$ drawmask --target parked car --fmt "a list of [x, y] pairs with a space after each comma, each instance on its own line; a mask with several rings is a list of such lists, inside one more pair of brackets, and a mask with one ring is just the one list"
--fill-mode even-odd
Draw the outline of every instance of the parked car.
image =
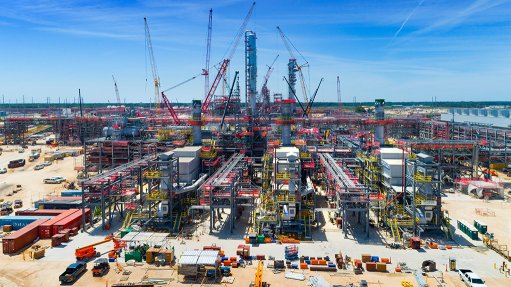
[[0, 174], [4, 174], [7, 173], [7, 169], [5, 168], [0, 168]]
[[15, 168], [24, 166], [26, 162], [25, 163], [25, 159], [20, 159], [16, 160], [13, 160], [9, 162], [8, 167], [9, 168]]
[[42, 164], [46, 166], [48, 166], [52, 165], [52, 162], [48, 161], [44, 161]]
[[66, 270], [59, 276], [59, 280], [62, 284], [75, 282], [79, 277], [80, 275], [86, 271], [86, 263], [84, 262], [79, 261], [68, 266]]
[[459, 269], [458, 272], [460, 276], [460, 277], [465, 284], [470, 287], [487, 287], [487, 286], [483, 280], [475, 273], [471, 270], [467, 269]]
[[58, 184], [63, 182], [66, 181], [66, 178], [59, 176], [55, 176], [53, 177], [44, 179], [43, 182], [49, 184]]
[[23, 203], [22, 200], [18, 199], [19, 200], [15, 200], [14, 203], [14, 208], [19, 208], [23, 207]]
[[34, 166], [34, 170], [40, 170], [44, 168], [46, 166], [42, 164], [39, 164]]

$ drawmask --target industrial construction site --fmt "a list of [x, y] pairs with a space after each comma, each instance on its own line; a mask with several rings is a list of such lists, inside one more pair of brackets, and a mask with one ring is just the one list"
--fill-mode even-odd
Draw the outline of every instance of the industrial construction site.
[[[278, 39], [287, 51], [284, 84], [286, 93], [274, 93], [268, 84], [278, 58], [263, 71], [257, 69], [257, 35], [247, 25], [256, 3], [249, 8], [225, 57], [213, 68], [208, 57], [201, 76], [205, 80], [204, 95], [191, 102], [172, 103], [165, 93], [180, 85], [197, 85], [196, 76], [166, 90], [161, 87], [151, 37], [149, 19], [144, 19], [145, 41], [154, 93], [149, 104], [123, 104], [115, 77], [112, 85], [117, 97], [117, 105], [85, 104], [79, 93], [77, 103], [62, 105], [1, 104], [0, 199], [0, 237], [4, 251], [0, 256], [0, 287], [57, 286], [65, 284], [76, 286], [312, 286], [393, 287], [430, 286], [511, 286], [511, 105], [488, 105], [476, 108], [449, 103], [419, 104], [392, 103], [376, 96], [373, 103], [343, 103], [339, 76], [335, 77], [338, 103], [322, 102], [321, 81], [312, 85], [304, 77], [305, 63], [291, 36], [277, 26]], [[209, 11], [207, 58], [210, 54], [212, 15]], [[243, 57], [244, 67], [231, 66], [232, 57]]]

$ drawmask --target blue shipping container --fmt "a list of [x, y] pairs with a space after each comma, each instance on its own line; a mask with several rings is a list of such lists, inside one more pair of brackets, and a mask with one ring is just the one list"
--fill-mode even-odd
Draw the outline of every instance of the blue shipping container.
[[82, 195], [82, 191], [80, 190], [65, 190], [61, 192], [61, 196], [64, 197], [73, 197], [80, 196]]
[[17, 230], [22, 228], [31, 223], [39, 219], [48, 219], [53, 218], [50, 216], [3, 216], [5, 217], [0, 217], [0, 226], [7, 225], [11, 225], [13, 228], [13, 230]]

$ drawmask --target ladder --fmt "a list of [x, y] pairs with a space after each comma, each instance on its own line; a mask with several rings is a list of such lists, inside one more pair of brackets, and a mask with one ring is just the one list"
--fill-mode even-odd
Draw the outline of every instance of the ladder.
[[122, 226], [121, 229], [125, 229], [125, 228], [129, 227], [130, 224], [132, 220], [133, 216], [133, 211], [128, 211], [126, 214], [126, 216]]

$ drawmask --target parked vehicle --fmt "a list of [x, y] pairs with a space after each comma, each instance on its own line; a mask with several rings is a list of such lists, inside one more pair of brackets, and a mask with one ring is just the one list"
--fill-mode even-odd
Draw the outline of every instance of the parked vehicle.
[[8, 215], [12, 213], [13, 211], [13, 210], [12, 206], [2, 204], [0, 207], [0, 215]]
[[95, 264], [93, 268], [92, 267], [92, 272], [94, 277], [100, 277], [104, 275], [109, 272], [110, 268], [110, 266], [107, 258], [99, 258], [94, 261]]
[[66, 179], [66, 178], [59, 176], [54, 176], [56, 177], [47, 178], [43, 180], [44, 183], [49, 184], [59, 184], [67, 180]]
[[15, 200], [14, 203], [14, 208], [19, 208], [23, 207], [23, 203], [22, 200], [18, 199], [19, 200]]
[[4, 174], [7, 173], [7, 169], [5, 168], [0, 168], [0, 174]]
[[459, 269], [458, 272], [462, 281], [465, 282], [466, 285], [470, 287], [487, 287], [487, 286], [483, 280], [475, 273], [471, 270], [467, 269]]
[[59, 276], [59, 280], [62, 284], [75, 282], [79, 277], [80, 275], [86, 271], [86, 263], [84, 262], [79, 261], [68, 266], [66, 270]]
[[44, 161], [42, 164], [46, 166], [48, 166], [52, 165], [52, 162], [48, 161]]
[[44, 168], [46, 166], [42, 164], [39, 164], [34, 166], [34, 170], [40, 170]]
[[15, 168], [24, 166], [26, 162], [25, 163], [25, 159], [16, 159], [18, 160], [13, 160], [9, 162], [8, 167], [9, 168]]
[[25, 149], [21, 148], [19, 150], [18, 148], [18, 153], [24, 153], [25, 151]]

